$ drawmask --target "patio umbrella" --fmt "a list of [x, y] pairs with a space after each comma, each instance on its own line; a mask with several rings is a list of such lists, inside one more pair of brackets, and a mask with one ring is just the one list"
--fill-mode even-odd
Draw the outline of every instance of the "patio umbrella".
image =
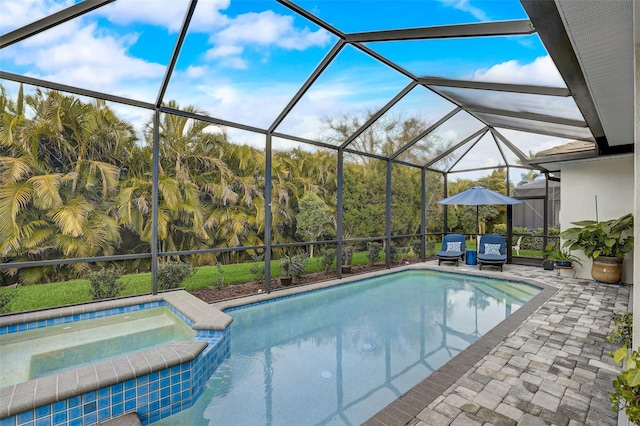
[[477, 238], [477, 248], [479, 248], [479, 205], [511, 205], [524, 203], [523, 201], [504, 195], [481, 186], [475, 186], [475, 187], [439, 201], [438, 203], [446, 205], [476, 205], [476, 230], [478, 231]]

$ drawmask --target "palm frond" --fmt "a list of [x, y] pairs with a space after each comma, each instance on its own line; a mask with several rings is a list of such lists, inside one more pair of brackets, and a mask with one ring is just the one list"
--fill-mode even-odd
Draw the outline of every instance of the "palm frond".
[[93, 210], [93, 206], [91, 204], [80, 198], [75, 198], [72, 202], [51, 210], [48, 215], [60, 229], [63, 235], [67, 235], [73, 237], [79, 237], [83, 234], [88, 221], [87, 218], [89, 212]]
[[11, 231], [19, 226], [17, 219], [20, 213], [28, 208], [32, 198], [34, 189], [31, 183], [27, 182], [18, 182], [11, 184], [0, 186], [0, 217], [5, 218], [0, 221], [0, 233], [9, 234], [13, 232]]
[[26, 156], [21, 156], [19, 157], [0, 157], [0, 180], [7, 183], [12, 183], [24, 180], [28, 176], [31, 174], [32, 170], [31, 165]]
[[58, 207], [62, 204], [62, 199], [59, 192], [61, 183], [61, 174], [48, 174], [46, 175], [40, 175], [31, 177], [29, 180], [33, 185], [34, 191], [33, 203], [35, 207], [45, 210]]

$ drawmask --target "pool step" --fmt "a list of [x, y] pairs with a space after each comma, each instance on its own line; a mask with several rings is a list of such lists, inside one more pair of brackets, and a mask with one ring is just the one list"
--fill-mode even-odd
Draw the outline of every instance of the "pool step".
[[99, 423], [100, 426], [141, 426], [141, 423], [137, 414], [137, 413], [133, 412], [107, 421], [103, 423]]

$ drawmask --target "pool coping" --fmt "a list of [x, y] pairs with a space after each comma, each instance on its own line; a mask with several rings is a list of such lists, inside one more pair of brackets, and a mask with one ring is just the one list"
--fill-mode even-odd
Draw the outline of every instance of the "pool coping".
[[[8, 417], [84, 393], [138, 377], [156, 370], [171, 367], [194, 360], [209, 344], [205, 341], [193, 340], [189, 341], [173, 341], [161, 346], [85, 366], [0, 388], [0, 419]], [[183, 290], [179, 290], [153, 295], [146, 295], [64, 307], [41, 311], [22, 313], [0, 317], [0, 327], [35, 322], [46, 326], [48, 320], [114, 309], [122, 307], [159, 302], [165, 302], [175, 308], [193, 323], [191, 327], [197, 331], [223, 331], [229, 326], [233, 318]]]
[[440, 266], [424, 263], [415, 263], [387, 269], [378, 270], [362, 274], [344, 277], [340, 279], [333, 279], [312, 284], [308, 284], [281, 289], [270, 293], [262, 293], [211, 303], [210, 305], [221, 311], [248, 305], [265, 302], [270, 300], [293, 296], [331, 287], [348, 284], [375, 277], [413, 270], [427, 270], [451, 274], [474, 276], [488, 278], [495, 278], [503, 280], [527, 284], [544, 290], [549, 289], [557, 290], [556, 288], [540, 281], [523, 277], [516, 277], [508, 275], [501, 275], [502, 273], [498, 271], [488, 270], [472, 270], [460, 268], [446, 269]]

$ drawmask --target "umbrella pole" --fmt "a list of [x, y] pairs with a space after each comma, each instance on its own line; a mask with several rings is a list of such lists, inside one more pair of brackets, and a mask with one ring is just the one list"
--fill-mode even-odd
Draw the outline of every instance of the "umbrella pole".
[[477, 244], [476, 249], [479, 253], [480, 247], [480, 242], [479, 244], [480, 238], [480, 233], [479, 214], [479, 205], [476, 205], [476, 224], [477, 222], [476, 231], [477, 231], [476, 238], [476, 242]]

